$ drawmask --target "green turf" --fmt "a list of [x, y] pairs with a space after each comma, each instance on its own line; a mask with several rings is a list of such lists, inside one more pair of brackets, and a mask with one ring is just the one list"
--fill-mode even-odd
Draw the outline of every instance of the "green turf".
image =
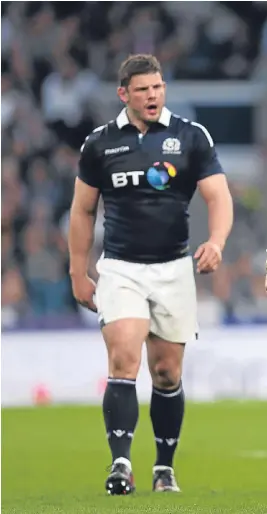
[[141, 513], [162, 514], [222, 514], [267, 514], [267, 403], [239, 403], [223, 402], [214, 404], [188, 404], [180, 447], [175, 463], [180, 485], [183, 492], [179, 494], [170, 493], [156, 494], [151, 493], [151, 468], [154, 457], [154, 445], [147, 407], [141, 407], [139, 425], [133, 444], [132, 456], [137, 488], [137, 494], [126, 497], [108, 497], [104, 492], [103, 486], [110, 459], [106, 441], [100, 407], [48, 407], [28, 409], [4, 409], [2, 413], [2, 514], [137, 514]]

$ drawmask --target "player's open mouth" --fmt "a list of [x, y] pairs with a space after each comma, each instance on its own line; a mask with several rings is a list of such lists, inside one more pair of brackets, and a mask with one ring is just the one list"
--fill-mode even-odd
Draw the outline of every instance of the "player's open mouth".
[[149, 113], [152, 114], [152, 115], [157, 113], [157, 106], [154, 104], [150, 104], [152, 105], [147, 106], [147, 108], [146, 108]]

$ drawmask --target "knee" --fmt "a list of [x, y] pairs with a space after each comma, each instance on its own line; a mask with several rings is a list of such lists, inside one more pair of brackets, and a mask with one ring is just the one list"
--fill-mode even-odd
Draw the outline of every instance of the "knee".
[[181, 365], [172, 365], [174, 364], [167, 361], [161, 361], [157, 363], [151, 370], [152, 379], [155, 386], [156, 387], [165, 389], [177, 387], [180, 382], [181, 378]]

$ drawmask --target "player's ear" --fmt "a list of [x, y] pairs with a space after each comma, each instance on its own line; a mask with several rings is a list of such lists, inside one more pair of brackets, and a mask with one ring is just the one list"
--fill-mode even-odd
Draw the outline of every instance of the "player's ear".
[[123, 103], [127, 103], [128, 101], [128, 92], [126, 87], [122, 86], [121, 86], [117, 88], [117, 94], [120, 99]]

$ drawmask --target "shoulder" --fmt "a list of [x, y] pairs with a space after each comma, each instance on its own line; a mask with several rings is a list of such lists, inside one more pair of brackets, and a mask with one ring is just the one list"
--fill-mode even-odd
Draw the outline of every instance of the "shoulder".
[[206, 140], [212, 148], [214, 144], [212, 137], [207, 128], [203, 125], [197, 122], [195, 122], [186, 118], [183, 118], [178, 115], [172, 113], [172, 124], [175, 129], [179, 130], [183, 129], [187, 134], [193, 136], [197, 139], [202, 140]]
[[214, 147], [214, 143], [211, 135], [206, 127], [200, 123], [184, 118], [172, 113], [171, 124], [172, 131], [174, 135], [179, 135], [185, 142], [187, 149], [191, 148], [193, 150], [207, 150]]
[[186, 118], [182, 118], [174, 114], [173, 115], [174, 123], [179, 131], [182, 129], [184, 130], [187, 136], [191, 140], [194, 145], [196, 144], [202, 146], [208, 146], [213, 147], [214, 143], [212, 137], [207, 128], [203, 125], [197, 122], [192, 121]]
[[113, 125], [114, 125], [114, 121], [112, 119], [111, 121], [104, 125], [95, 128], [85, 139], [80, 149], [80, 151], [82, 154], [94, 149], [97, 149], [99, 144], [101, 144], [101, 142], [105, 141], [112, 131]]
[[205, 126], [199, 123], [195, 122], [190, 122], [192, 129], [197, 140], [198, 141], [203, 143], [201, 144], [207, 144], [211, 147], [215, 146], [214, 145], [214, 143], [212, 137], [209, 132]]

